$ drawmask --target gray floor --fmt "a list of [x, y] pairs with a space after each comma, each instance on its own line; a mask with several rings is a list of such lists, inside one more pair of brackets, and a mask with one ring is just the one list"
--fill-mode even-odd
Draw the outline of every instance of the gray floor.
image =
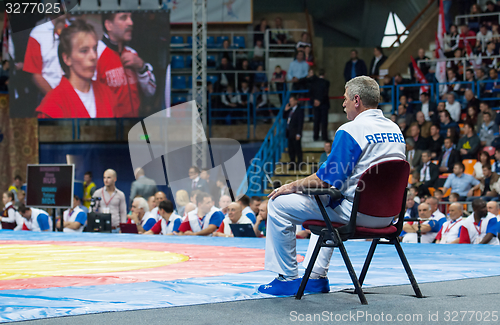
[[421, 299], [414, 298], [412, 289], [410, 285], [369, 288], [365, 290], [369, 306], [360, 305], [357, 295], [346, 292], [310, 295], [306, 296], [300, 301], [291, 298], [275, 298], [202, 305], [133, 311], [107, 313], [56, 318], [15, 323], [31, 325], [55, 325], [146, 324], [274, 324], [311, 323], [316, 315], [316, 322], [372, 324], [448, 324], [500, 324], [500, 276], [482, 278], [421, 284], [420, 289], [427, 298]]

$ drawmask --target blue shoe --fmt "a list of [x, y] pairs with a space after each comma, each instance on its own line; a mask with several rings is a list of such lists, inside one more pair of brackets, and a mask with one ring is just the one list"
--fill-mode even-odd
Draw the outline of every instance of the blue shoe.
[[262, 293], [279, 296], [291, 296], [296, 294], [301, 282], [301, 278], [289, 281], [281, 280], [277, 278], [270, 283], [266, 285], [259, 286], [258, 291]]
[[305, 289], [306, 292], [317, 293], [327, 293], [330, 291], [328, 278], [324, 277], [326, 278], [312, 279], [310, 278], [307, 283]]

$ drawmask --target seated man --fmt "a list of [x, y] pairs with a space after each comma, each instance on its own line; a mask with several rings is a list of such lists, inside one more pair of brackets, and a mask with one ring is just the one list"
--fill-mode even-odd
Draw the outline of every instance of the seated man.
[[256, 235], [256, 237], [265, 237], [266, 235], [266, 226], [268, 214], [268, 200], [264, 200], [259, 206], [259, 213], [256, 219], [256, 223], [254, 225], [254, 231]]
[[149, 207], [147, 202], [144, 198], [140, 197], [135, 197], [132, 203], [131, 210], [132, 213], [129, 215], [129, 219], [127, 221], [128, 224], [135, 224], [137, 228], [137, 231], [140, 235], [149, 230], [156, 224], [156, 216], [149, 212]]
[[452, 173], [453, 171], [454, 164], [461, 161], [459, 151], [453, 148], [453, 143], [451, 138], [446, 138], [444, 141], [444, 150], [439, 157], [439, 161], [438, 164], [440, 173]]
[[231, 201], [231, 197], [228, 195], [222, 195], [219, 200], [219, 207], [224, 215], [226, 215], [228, 211], [228, 205], [232, 203]]
[[254, 223], [256, 222], [256, 218], [255, 213], [251, 207], [250, 206], [250, 199], [248, 196], [244, 195], [237, 201], [240, 203], [242, 210], [242, 214], [245, 215]]
[[320, 159], [318, 163], [318, 166], [320, 166], [326, 161], [328, 156], [331, 152], [332, 146], [332, 142], [331, 140], [327, 140], [324, 144], [324, 152], [321, 154]]
[[439, 209], [439, 198], [437, 197], [428, 197], [425, 201], [429, 206], [431, 210], [431, 218], [438, 218], [436, 219], [446, 218], [446, 217]]
[[462, 159], [476, 159], [480, 146], [480, 138], [476, 135], [474, 126], [472, 122], [469, 121], [464, 124], [464, 131], [465, 135], [460, 139], [457, 145], [457, 150], [459, 150]]
[[21, 203], [18, 210], [19, 214], [25, 219], [21, 230], [25, 230], [37, 232], [47, 231], [52, 231], [52, 227], [53, 223], [52, 220], [46, 211], [40, 209], [34, 208], [29, 208], [22, 204]]
[[147, 200], [149, 208], [150, 211], [152, 211], [155, 207], [156, 209], [157, 205], [156, 200], [154, 195], [153, 195], [151, 196], [147, 199]]
[[158, 205], [159, 207], [160, 202], [167, 200], [165, 193], [161, 191], [159, 191], [155, 193], [154, 198], [155, 202], [155, 206], [154, 208], [149, 210], [150, 212], [155, 218], [158, 222], [161, 218], [159, 212]]
[[447, 132], [448, 128], [453, 128], [456, 130], [457, 134], [460, 134], [460, 130], [459, 126], [456, 122], [452, 120], [450, 113], [446, 110], [439, 112], [440, 122], [440, 133], [441, 137], [445, 138], [447, 136]]
[[459, 200], [464, 202], [467, 196], [472, 196], [474, 191], [479, 188], [480, 182], [472, 176], [463, 173], [465, 168], [462, 162], [456, 162], [453, 168], [453, 174], [449, 175], [444, 185], [443, 192], [446, 193], [451, 186], [451, 192], [459, 194], [460, 196]]
[[188, 213], [187, 217], [181, 224], [179, 228], [179, 235], [186, 235], [209, 236], [219, 228], [224, 218], [223, 213], [218, 209], [214, 207], [212, 197], [207, 193], [203, 192], [199, 192], [196, 196], [197, 205], [196, 209]]
[[484, 112], [483, 115], [483, 122], [480, 127], [479, 132], [479, 137], [481, 144], [481, 146], [490, 146], [495, 138], [495, 134], [498, 130], [498, 126], [495, 123], [491, 118], [491, 114], [488, 112]]
[[497, 220], [496, 216], [488, 212], [486, 202], [480, 199], [477, 199], [472, 202], [473, 213], [468, 218], [464, 220], [460, 229], [459, 238], [459, 244], [482, 244], [499, 245], [499, 241], [497, 237], [498, 231]]
[[446, 217], [437, 217], [431, 216], [431, 207], [426, 203], [421, 203], [418, 208], [419, 218], [423, 221], [417, 222], [405, 222], [402, 229], [406, 232], [403, 238], [404, 243], [418, 243], [418, 236], [417, 232], [419, 228], [419, 224], [420, 222], [421, 243], [432, 243], [435, 239], [438, 233], [442, 226], [446, 221]]
[[430, 151], [422, 151], [421, 158], [421, 164], [416, 168], [419, 173], [419, 181], [422, 183], [419, 187], [419, 196], [430, 195], [429, 191], [429, 187], [435, 187], [436, 182], [439, 177], [439, 170], [438, 166], [431, 162], [431, 155]]
[[459, 244], [459, 231], [462, 224], [463, 218], [463, 205], [458, 203], [454, 203], [449, 206], [449, 216], [450, 220], [444, 223], [436, 237], [436, 244]]
[[500, 179], [500, 175], [491, 171], [491, 165], [483, 165], [482, 169], [483, 173], [483, 176], [480, 181], [479, 188], [481, 192], [480, 196], [472, 197], [467, 198], [467, 201], [472, 201], [475, 199], [480, 198], [486, 201], [494, 200], [494, 201], [498, 200], [498, 192], [496, 192], [500, 190], [500, 183], [498, 183]]
[[499, 215], [500, 210], [499, 205], [499, 203], [495, 201], [490, 201], [488, 202], [487, 203], [487, 209], [489, 213], [491, 213], [496, 216], [498, 221], [500, 222]]
[[[343, 106], [349, 122], [342, 125], [337, 131], [332, 146], [332, 152], [325, 163], [319, 168], [318, 172], [307, 177], [282, 186], [276, 189], [269, 195], [266, 244], [265, 269], [278, 273], [278, 277], [269, 284], [260, 286], [258, 290], [263, 293], [275, 295], [294, 295], [298, 290], [301, 280], [299, 276], [296, 256], [296, 225], [300, 225], [308, 219], [323, 220], [320, 210], [313, 196], [300, 193], [306, 188], [318, 188], [334, 186], [340, 190], [345, 199], [337, 201], [330, 200], [329, 196], [325, 195], [320, 198], [331, 221], [345, 224], [349, 222], [355, 191], [359, 178], [370, 165], [387, 160], [406, 160], [404, 137], [397, 125], [383, 116], [382, 111], [377, 109], [380, 97], [380, 87], [376, 81], [366, 76], [359, 76], [346, 82]], [[333, 251], [333, 247], [323, 247], [320, 251], [305, 290], [311, 292], [329, 292], [329, 285], [327, 275], [328, 267]], [[357, 226], [380, 228], [388, 226], [392, 220], [359, 214], [357, 218]], [[310, 259], [314, 247], [319, 236], [312, 234], [306, 260]]]
[[[63, 232], [83, 232], [87, 219], [87, 214], [80, 206], [80, 202], [81, 204], [80, 198], [76, 195], [74, 195], [73, 202], [73, 208], [67, 210], [63, 212]], [[56, 225], [57, 229], [60, 229], [60, 218]]]
[[405, 218], [414, 218], [418, 217], [418, 208], [419, 204], [415, 202], [415, 197], [412, 193], [408, 193], [407, 195], [406, 202], [406, 207]]
[[[255, 218], [258, 214], [259, 212], [259, 208], [261, 201], [262, 203], [262, 198], [259, 196], [252, 196], [250, 200], [250, 204], [249, 206], [253, 213], [254, 211], [254, 213]], [[255, 221], [251, 222], [254, 223], [255, 223]]]
[[228, 212], [224, 219], [217, 231], [213, 233], [213, 236], [222, 237], [234, 237], [231, 229], [230, 224], [253, 224], [250, 219], [246, 216], [242, 214], [241, 207], [239, 203], [233, 202], [228, 207]]
[[178, 215], [174, 212], [174, 208], [173, 203], [169, 200], [161, 201], [158, 207], [158, 213], [160, 214], [161, 218], [152, 228], [143, 234], [152, 234], [173, 235], [177, 233], [180, 226], [182, 222], [182, 217]]

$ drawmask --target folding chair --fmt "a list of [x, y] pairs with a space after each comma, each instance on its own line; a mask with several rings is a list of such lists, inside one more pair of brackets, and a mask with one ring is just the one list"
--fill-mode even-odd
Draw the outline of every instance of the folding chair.
[[[339, 190], [333, 188], [315, 189], [306, 189], [304, 193], [314, 195], [324, 220], [325, 221], [308, 220], [303, 223], [304, 228], [309, 229], [319, 237], [295, 299], [301, 299], [315, 262], [318, 256], [321, 247], [338, 247], [360, 300], [362, 304], [368, 304], [361, 288], [376, 248], [378, 244], [387, 244], [394, 245], [402, 262], [417, 297], [423, 297], [399, 242], [398, 237], [402, 231], [406, 200], [406, 189], [410, 168], [408, 162], [401, 160], [392, 160], [377, 164], [371, 167], [361, 175], [356, 190], [350, 220], [347, 225], [331, 222], [318, 195], [329, 195], [334, 199], [341, 199], [342, 195]], [[349, 239], [373, 239], [372, 243], [364, 264], [359, 281], [349, 258], [343, 242]], [[398, 217], [397, 223], [392, 222], [386, 228], [367, 228], [356, 225], [357, 212], [382, 218], [391, 218]], [[389, 241], [379, 241], [385, 238]]]

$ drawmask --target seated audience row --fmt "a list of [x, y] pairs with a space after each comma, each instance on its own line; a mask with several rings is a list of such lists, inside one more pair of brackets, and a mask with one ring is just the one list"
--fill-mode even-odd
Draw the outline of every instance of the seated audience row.
[[[442, 213], [438, 205], [440, 199], [439, 196], [428, 196], [416, 197], [410, 189], [407, 198], [405, 219], [412, 219], [405, 222], [401, 236], [404, 243], [416, 243], [459, 244], [482, 244], [499, 245], [498, 235], [500, 231], [500, 223], [499, 206], [498, 202], [493, 201], [487, 202], [479, 198], [472, 200], [472, 209], [473, 213], [470, 214], [464, 210], [464, 205], [455, 201], [447, 206], [447, 215]], [[456, 200], [458, 196], [454, 196], [450, 195], [450, 202], [452, 202], [452, 196]], [[419, 203], [415, 202], [417, 198], [422, 201]]]

